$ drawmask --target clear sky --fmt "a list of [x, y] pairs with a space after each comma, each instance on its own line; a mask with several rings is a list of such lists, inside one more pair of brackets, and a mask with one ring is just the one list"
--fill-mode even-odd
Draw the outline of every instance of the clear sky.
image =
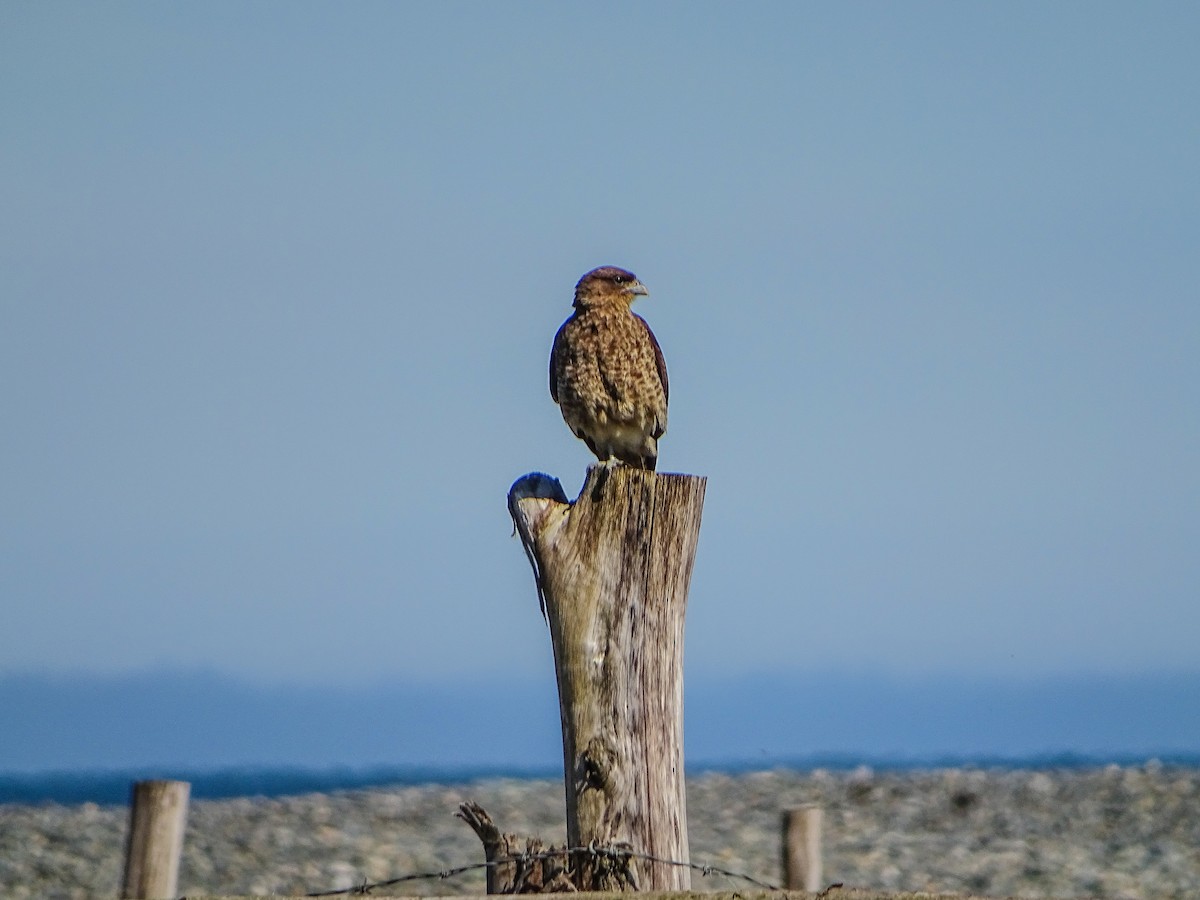
[[0, 673], [201, 667], [265, 682], [339, 682], [525, 676], [549, 670], [549, 647], [527, 564], [504, 508], [510, 482], [533, 469], [557, 474], [574, 497], [591, 457], [548, 397], [545, 361], [579, 275], [600, 263], [632, 268], [652, 292], [638, 303], [667, 353], [673, 401], [659, 468], [709, 476], [708, 497], [688, 616], [688, 671], [710, 677], [776, 670], [876, 670], [901, 676], [1196, 670], [1200, 614], [1200, 4], [1079, 2], [767, 4], [355, 3], [6, 3], [0, 18]]

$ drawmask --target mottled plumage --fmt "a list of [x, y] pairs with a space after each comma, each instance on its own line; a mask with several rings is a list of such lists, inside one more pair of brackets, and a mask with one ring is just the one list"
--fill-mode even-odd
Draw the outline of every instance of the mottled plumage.
[[657, 441], [667, 428], [668, 379], [663, 354], [647, 323], [630, 309], [634, 299], [648, 292], [632, 273], [610, 265], [586, 273], [575, 287], [574, 313], [556, 333], [550, 360], [550, 391], [570, 429], [588, 445], [602, 463], [615, 459], [632, 466], [654, 471], [657, 458]]

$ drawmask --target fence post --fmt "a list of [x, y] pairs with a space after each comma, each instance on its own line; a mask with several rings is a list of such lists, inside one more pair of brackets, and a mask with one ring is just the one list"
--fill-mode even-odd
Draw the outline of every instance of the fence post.
[[[684, 614], [698, 537], [706, 480], [700, 477], [600, 465], [591, 468], [579, 497], [569, 504], [558, 481], [540, 473], [523, 477], [509, 491], [509, 508], [533, 569], [552, 641], [562, 723], [568, 843], [573, 847], [626, 845], [631, 851], [664, 860], [689, 861], [684, 784], [682, 709], [682, 667]], [[604, 856], [582, 853], [572, 860], [576, 887], [581, 890], [689, 890], [690, 869], [634, 858], [632, 871]]]
[[789, 810], [783, 813], [783, 833], [782, 837], [784, 884], [785, 889], [819, 892], [822, 886], [822, 831], [823, 813], [820, 807], [811, 805]]
[[132, 783], [131, 806], [124, 875], [121, 896], [124, 900], [159, 900], [176, 897], [178, 877], [190, 788], [190, 783], [179, 781], [151, 780]]

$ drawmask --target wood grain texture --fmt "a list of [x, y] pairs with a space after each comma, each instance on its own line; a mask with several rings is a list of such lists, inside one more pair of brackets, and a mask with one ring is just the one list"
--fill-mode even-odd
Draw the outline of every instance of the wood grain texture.
[[153, 780], [134, 783], [131, 790], [131, 808], [125, 867], [121, 897], [133, 900], [151, 900], [176, 896], [190, 788], [189, 782]]
[[[661, 474], [620, 466], [593, 466], [578, 499], [570, 505], [541, 476], [527, 476], [512, 487], [509, 506], [534, 569], [553, 644], [563, 732], [568, 843], [573, 847], [627, 845], [630, 849], [664, 859], [688, 861], [682, 717], [684, 618], [703, 505], [705, 478], [685, 475]], [[680, 890], [690, 888], [689, 869], [640, 861], [636, 887], [645, 890]], [[572, 863], [580, 890], [625, 889], [627, 877], [607, 870], [595, 857], [582, 855]]]
[[507, 894], [574, 892], [574, 888], [567, 865], [566, 855], [550, 855], [551, 851], [561, 850], [536, 837], [526, 837], [501, 832], [483, 808], [474, 802], [461, 803], [457, 815], [473, 829], [483, 845], [486, 861], [490, 864], [486, 871], [486, 891], [488, 895]]

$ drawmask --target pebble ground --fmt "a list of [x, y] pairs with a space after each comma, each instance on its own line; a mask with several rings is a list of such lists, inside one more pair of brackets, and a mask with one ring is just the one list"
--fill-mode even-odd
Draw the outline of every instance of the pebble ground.
[[[746, 873], [777, 885], [780, 880], [780, 825], [782, 810], [814, 803], [825, 809], [824, 879], [861, 887], [1029, 897], [1098, 897], [1116, 900], [1179, 900], [1200, 898], [1200, 770], [1148, 764], [1141, 767], [1051, 771], [955, 769], [907, 772], [768, 771], [741, 775], [705, 774], [689, 778], [688, 807], [692, 861]], [[431, 785], [285, 797], [191, 802], [179, 893], [242, 895], [299, 894], [387, 880], [408, 873], [438, 871], [483, 860], [477, 838], [453, 813], [463, 800], [478, 801], [504, 830], [564, 841], [562, 784], [548, 781], [493, 780], [461, 785]], [[118, 895], [128, 810], [117, 806], [0, 805], [0, 898], [61, 900]], [[446, 879], [407, 882], [374, 894], [483, 894], [483, 873], [477, 871]], [[734, 880], [693, 873], [694, 888], [714, 890], [745, 886]]]

